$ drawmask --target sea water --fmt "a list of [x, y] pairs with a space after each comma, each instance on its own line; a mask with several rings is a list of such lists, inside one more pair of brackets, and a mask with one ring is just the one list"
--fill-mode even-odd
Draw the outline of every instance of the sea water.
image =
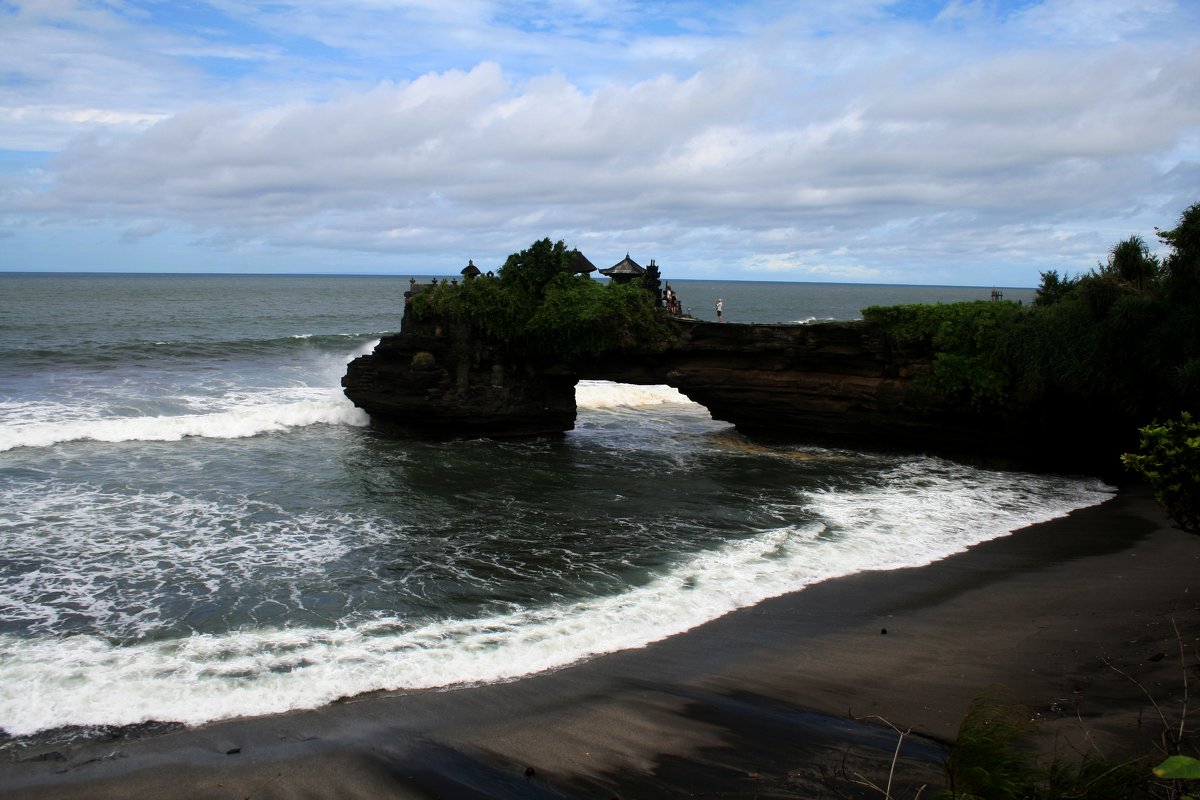
[[[934, 457], [755, 443], [670, 388], [581, 382], [577, 428], [560, 439], [405, 441], [380, 435], [338, 389], [346, 363], [398, 328], [408, 277], [0, 275], [0, 724], [10, 748], [35, 737], [83, 736], [99, 727], [158, 721], [188, 723], [314, 707], [354, 693], [500, 681], [663, 639], [755, 602], [851, 572], [917, 566], [1106, 498], [1110, 488], [1092, 479], [983, 470]], [[672, 281], [686, 308], [708, 320], [719, 296], [732, 323], [850, 319], [865, 305], [988, 298], [991, 289]]]

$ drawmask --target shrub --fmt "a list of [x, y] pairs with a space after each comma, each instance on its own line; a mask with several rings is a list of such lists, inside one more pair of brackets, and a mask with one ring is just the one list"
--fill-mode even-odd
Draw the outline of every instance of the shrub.
[[1136, 235], [1110, 248], [1108, 263], [1077, 277], [1044, 271], [1032, 309], [1022, 309], [1010, 303], [986, 302], [863, 309], [864, 318], [879, 324], [893, 346], [933, 355], [933, 371], [923, 385], [953, 401], [968, 401], [979, 410], [1014, 405], [1026, 409], [1040, 407], [1046, 420], [1061, 412], [1065, 423], [1120, 424], [1131, 432], [1134, 426], [1196, 408], [1200, 402], [1200, 203], [1186, 209], [1177, 228], [1157, 234], [1172, 250], [1161, 264]]
[[1016, 303], [979, 301], [949, 304], [870, 307], [862, 310], [864, 319], [880, 325], [890, 342], [901, 351], [912, 350], [933, 352], [933, 371], [925, 387], [955, 400], [965, 400], [977, 407], [996, 407], [1004, 405], [1010, 398], [1014, 383], [1012, 347], [1022, 311]]
[[560, 241], [552, 244], [548, 237], [509, 257], [495, 278], [474, 278], [458, 284], [445, 283], [423, 289], [412, 297], [412, 311], [418, 319], [434, 314], [450, 317], [470, 327], [478, 335], [548, 360], [596, 356], [613, 350], [654, 347], [666, 340], [666, 329], [651, 294], [640, 286], [598, 282], [585, 275], [571, 274], [575, 254]]
[[1078, 278], [1071, 278], [1066, 272], [1061, 278], [1056, 270], [1040, 273], [1041, 281], [1033, 302], [1034, 306], [1047, 306], [1052, 305], [1062, 299], [1078, 282]]
[[1063, 757], [1056, 754], [1047, 761], [1040, 760], [1031, 740], [1035, 730], [1031, 711], [1007, 701], [994, 692], [987, 692], [975, 698], [962, 722], [946, 764], [947, 787], [934, 795], [934, 800], [1065, 800], [1069, 798], [1087, 798], [1091, 800], [1122, 800], [1139, 795], [1148, 778], [1145, 759], [1115, 761], [1096, 752], [1085, 753], [1079, 758]]
[[1141, 238], [1135, 235], [1115, 245], [1110, 249], [1108, 263], [1100, 266], [1100, 273], [1125, 283], [1138, 291], [1145, 291], [1151, 289], [1159, 278], [1160, 264]]
[[946, 764], [948, 789], [935, 796], [936, 800], [1005, 800], [1009, 798], [1016, 800], [1030, 796], [1032, 786], [1037, 780], [1036, 762], [1028, 743], [1033, 731], [1030, 714], [1024, 709], [1006, 702], [990, 693], [974, 699], [962, 723]]
[[1167, 293], [1180, 303], [1197, 302], [1200, 298], [1200, 202], [1192, 205], [1182, 213], [1178, 226], [1171, 230], [1157, 232], [1159, 238], [1171, 247], [1172, 251], [1164, 261], [1162, 267]]
[[1141, 428], [1140, 453], [1125, 453], [1121, 458], [1126, 467], [1136, 472], [1149, 483], [1157, 500], [1175, 524], [1185, 531], [1200, 534], [1200, 422], [1194, 421], [1189, 413], [1183, 412], [1179, 418], [1160, 424], [1156, 423]]

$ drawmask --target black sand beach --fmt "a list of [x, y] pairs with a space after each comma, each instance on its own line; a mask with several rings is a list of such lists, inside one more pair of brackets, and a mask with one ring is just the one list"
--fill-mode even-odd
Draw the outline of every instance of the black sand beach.
[[943, 752], [973, 697], [995, 686], [1032, 710], [1045, 741], [1063, 751], [1086, 748], [1148, 750], [1164, 728], [1147, 692], [1165, 713], [1178, 715], [1183, 697], [1181, 646], [1194, 683], [1200, 628], [1200, 538], [1173, 529], [1145, 490], [1132, 488], [1103, 503], [925, 567], [839, 579], [737, 612], [667, 641], [506, 684], [353, 698], [315, 711], [236, 720], [201, 727], [10, 753], [0, 766], [0, 794], [8, 798], [182, 798], [785, 797], [839, 796], [829, 785], [861, 774], [885, 781], [898, 736], [886, 723], [911, 732], [897, 774], [909, 798], [920, 783], [939, 781]]

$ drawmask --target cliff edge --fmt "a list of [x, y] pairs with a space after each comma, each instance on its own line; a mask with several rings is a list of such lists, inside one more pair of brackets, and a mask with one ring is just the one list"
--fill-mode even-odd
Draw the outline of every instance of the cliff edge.
[[1113, 474], [1127, 433], [1075, 413], [1069, 426], [1057, 415], [1034, 409], [984, 411], [948, 400], [926, 389], [920, 378], [932, 370], [932, 352], [904, 352], [890, 345], [877, 326], [865, 321], [778, 325], [752, 325], [671, 318], [669, 343], [642, 351], [614, 352], [600, 358], [550, 362], [485, 339], [449, 319], [415, 319], [407, 309], [400, 334], [384, 337], [373, 353], [354, 359], [342, 381], [346, 396], [368, 413], [378, 428], [403, 435], [447, 437], [505, 437], [564, 433], [573, 428], [576, 414], [574, 386], [581, 379], [601, 379], [626, 383], [670, 385], [750, 437], [879, 450], [907, 450], [1032, 468]]

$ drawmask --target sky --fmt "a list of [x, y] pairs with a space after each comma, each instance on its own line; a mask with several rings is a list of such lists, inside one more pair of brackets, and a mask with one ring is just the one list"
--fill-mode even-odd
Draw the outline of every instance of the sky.
[[1035, 287], [1046, 270], [1077, 274], [1096, 267], [1115, 243], [1136, 234], [1163, 255], [1155, 230], [1175, 227], [1183, 210], [1200, 199], [1200, 2], [1196, 0], [915, 0], [644, 2], [623, 0], [285, 0], [256, 4], [219, 0], [0, 0], [0, 271], [206, 272], [450, 275], [473, 261], [486, 270], [545, 236], [578, 248], [599, 267], [654, 258], [665, 278], [930, 284]]

